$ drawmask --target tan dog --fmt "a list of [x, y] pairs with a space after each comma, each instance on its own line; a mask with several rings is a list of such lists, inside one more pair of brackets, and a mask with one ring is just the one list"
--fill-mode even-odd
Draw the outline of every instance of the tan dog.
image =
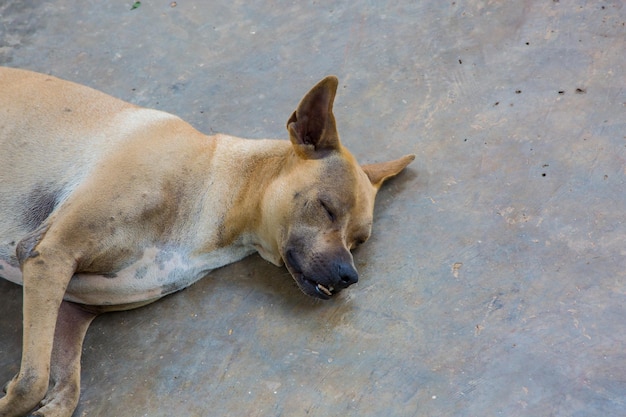
[[207, 274], [210, 270], [236, 261], [256, 251], [267, 261], [279, 266], [284, 263], [303, 293], [326, 300], [358, 280], [350, 249], [367, 240], [371, 232], [375, 194], [384, 180], [401, 172], [414, 158], [413, 154], [394, 161], [360, 167], [350, 153], [340, 144], [332, 109], [338, 79], [327, 76], [306, 95], [287, 122], [290, 140], [246, 140], [224, 135], [205, 136], [174, 115], [137, 107], [86, 87], [28, 71], [4, 68], [0, 69], [0, 276], [24, 286], [24, 313], [23, 356], [19, 374], [8, 384], [5, 396], [0, 399], [0, 417], [23, 416], [40, 405], [34, 416], [70, 416], [78, 401], [80, 386], [80, 355], [83, 338], [91, 321], [98, 313], [139, 307], [186, 287]]

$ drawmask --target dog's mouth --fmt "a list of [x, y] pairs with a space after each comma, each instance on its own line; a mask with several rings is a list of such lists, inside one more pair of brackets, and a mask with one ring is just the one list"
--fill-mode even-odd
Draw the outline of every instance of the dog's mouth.
[[331, 285], [325, 285], [321, 283], [315, 281], [306, 277], [302, 273], [296, 274], [291, 273], [295, 279], [296, 283], [302, 292], [309, 296], [320, 299], [325, 300], [329, 299], [340, 290], [336, 289]]
[[285, 265], [292, 276], [293, 276], [296, 283], [302, 292], [309, 296], [325, 300], [329, 299], [340, 290], [331, 285], [321, 283], [304, 275], [299, 266], [299, 264], [291, 251], [287, 251], [285, 257], [283, 257]]

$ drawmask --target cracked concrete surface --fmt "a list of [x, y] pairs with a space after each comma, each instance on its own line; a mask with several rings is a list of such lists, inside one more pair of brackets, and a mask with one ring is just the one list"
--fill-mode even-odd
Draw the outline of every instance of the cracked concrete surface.
[[[132, 12], [130, 1], [5, 0], [0, 6], [0, 64], [44, 72], [87, 85], [129, 101], [175, 113], [206, 133], [223, 132], [245, 137], [287, 137], [284, 125], [302, 95], [322, 76], [335, 73], [341, 79], [335, 111], [342, 140], [362, 162], [375, 162], [414, 152], [417, 160], [378, 195], [373, 238], [354, 254], [362, 280], [336, 300], [320, 303], [301, 295], [286, 272], [254, 256], [220, 270], [185, 291], [135, 311], [102, 316], [94, 322], [84, 345], [81, 401], [74, 416], [600, 416], [626, 415], [626, 59], [626, 8], [621, 1], [489, 1], [341, 2], [145, 1]], [[18, 286], [0, 281], [0, 381], [8, 380], [18, 370], [21, 347], [21, 292]]]

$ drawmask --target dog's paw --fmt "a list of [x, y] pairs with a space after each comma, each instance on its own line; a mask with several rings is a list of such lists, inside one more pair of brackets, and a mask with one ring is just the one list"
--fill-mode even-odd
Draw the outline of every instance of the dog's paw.
[[57, 385], [52, 387], [48, 392], [45, 397], [39, 404], [39, 408], [27, 415], [30, 417], [71, 417], [78, 402], [79, 392], [78, 387], [71, 384], [67, 384], [61, 386]]
[[25, 378], [20, 379], [16, 376], [5, 385], [6, 395], [0, 399], [0, 417], [22, 417], [28, 415], [38, 406], [41, 398], [45, 396], [48, 384], [39, 384], [31, 379]]
[[71, 417], [72, 413], [70, 410], [69, 415], [67, 411], [68, 410], [52, 410], [48, 409], [47, 411], [45, 407], [26, 415], [28, 416], [25, 417]]

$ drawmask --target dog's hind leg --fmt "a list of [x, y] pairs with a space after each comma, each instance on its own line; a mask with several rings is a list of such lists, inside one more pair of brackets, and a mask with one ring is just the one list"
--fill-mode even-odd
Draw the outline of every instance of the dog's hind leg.
[[22, 264], [23, 284], [23, 346], [21, 367], [19, 373], [8, 385], [6, 395], [0, 399], [0, 417], [18, 417], [26, 414], [38, 405], [48, 391], [51, 357], [58, 314], [66, 288], [76, 268], [76, 258], [69, 255], [47, 229], [41, 229], [21, 241], [18, 245], [18, 258]]
[[45, 397], [41, 402], [42, 407], [30, 415], [46, 417], [70, 417], [78, 402], [80, 393], [80, 364], [83, 340], [90, 324], [97, 314], [87, 311], [80, 306], [69, 302], [63, 301], [60, 307], [56, 327], [50, 367], [50, 387]]

